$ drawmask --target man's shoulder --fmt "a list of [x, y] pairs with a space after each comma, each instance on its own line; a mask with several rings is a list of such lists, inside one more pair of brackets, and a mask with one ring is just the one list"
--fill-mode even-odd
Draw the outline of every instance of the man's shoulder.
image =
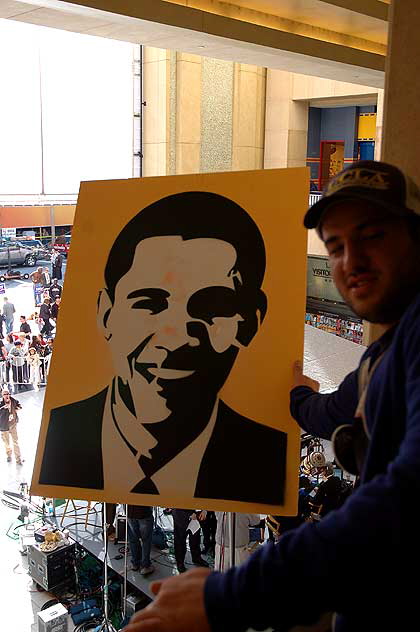
[[247, 435], [251, 438], [271, 435], [273, 437], [281, 435], [285, 435], [285, 433], [279, 429], [273, 428], [264, 424], [248, 418], [232, 409], [222, 401], [220, 401], [217, 419], [218, 423], [220, 421], [224, 426], [224, 431], [231, 431], [235, 433], [239, 429], [241, 438], [245, 438]]
[[51, 410], [41, 467], [39, 482], [43, 484], [48, 484], [97, 489], [103, 489], [103, 472], [101, 444], [102, 426], [102, 421], [107, 389], [88, 398], [59, 407]]
[[108, 387], [103, 390], [85, 399], [74, 402], [55, 408], [51, 409], [50, 416], [50, 420], [53, 421], [67, 420], [67, 418], [71, 418], [73, 422], [79, 423], [83, 424], [86, 420], [86, 415], [89, 415], [90, 419], [98, 415], [99, 413], [102, 418]]
[[[287, 453], [287, 433], [257, 422], [242, 415], [220, 401], [216, 423], [201, 464], [195, 492], [196, 497], [207, 498], [214, 498], [279, 505], [283, 503], [284, 493], [285, 469]], [[263, 486], [261, 484], [262, 471], [266, 473], [268, 478]]]

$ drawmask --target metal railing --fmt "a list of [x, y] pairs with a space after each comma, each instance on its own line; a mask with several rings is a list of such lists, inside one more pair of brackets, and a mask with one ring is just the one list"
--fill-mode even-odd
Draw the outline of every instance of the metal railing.
[[42, 386], [46, 386], [52, 354], [47, 355], [49, 356], [41, 357], [39, 366], [31, 366], [25, 359], [22, 364], [17, 365], [14, 359], [10, 357], [0, 362], [0, 383], [4, 385], [9, 385], [10, 387], [22, 385], [31, 385], [35, 388]]
[[314, 204], [321, 198], [322, 194], [321, 192], [311, 192], [309, 195], [309, 206], [311, 206]]

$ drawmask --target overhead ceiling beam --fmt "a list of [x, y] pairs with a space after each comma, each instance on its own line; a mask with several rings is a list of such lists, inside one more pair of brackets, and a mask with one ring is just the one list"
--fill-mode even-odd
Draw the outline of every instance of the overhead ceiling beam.
[[[32, 5], [35, 9], [15, 16], [15, 20], [48, 25], [128, 41], [133, 41], [155, 47], [181, 50], [205, 56], [226, 59], [294, 72], [383, 88], [385, 59], [384, 55], [307, 36], [276, 29], [161, 0], [83, 0], [25, 0], [26, 9]], [[78, 15], [78, 27], [71, 26], [71, 22]], [[12, 3], [8, 0], [6, 4], [18, 6], [24, 4], [19, 2]], [[84, 29], [81, 25], [82, 19], [87, 21]], [[70, 26], [65, 26], [68, 18]]]
[[321, 0], [319, 1], [357, 13], [385, 21], [388, 21], [389, 8], [388, 5], [378, 0]]

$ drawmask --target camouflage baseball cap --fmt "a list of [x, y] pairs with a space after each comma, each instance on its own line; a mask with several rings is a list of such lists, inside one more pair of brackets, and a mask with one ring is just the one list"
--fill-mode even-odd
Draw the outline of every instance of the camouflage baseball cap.
[[319, 228], [322, 216], [328, 207], [342, 200], [364, 200], [382, 208], [393, 214], [400, 216], [420, 215], [420, 189], [413, 180], [397, 167], [388, 163], [376, 161], [359, 161], [351, 164], [331, 179], [326, 187], [320, 200], [308, 209], [304, 219], [305, 228]]

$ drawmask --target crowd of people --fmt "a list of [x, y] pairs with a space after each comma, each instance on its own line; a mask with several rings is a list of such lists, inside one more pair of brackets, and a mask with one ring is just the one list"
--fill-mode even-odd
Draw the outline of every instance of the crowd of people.
[[[39, 268], [31, 275], [34, 288], [35, 311], [28, 317], [22, 313], [19, 318], [19, 326], [16, 325], [16, 310], [14, 304], [4, 297], [0, 318], [0, 378], [2, 383], [17, 392], [27, 390], [28, 387], [36, 389], [46, 384], [50, 357], [52, 353], [54, 337], [61, 301], [62, 287], [54, 277], [51, 282], [48, 273]], [[41, 273], [45, 282], [50, 284], [42, 286], [42, 295], [38, 291], [39, 280]]]
[[28, 390], [37, 390], [46, 384], [50, 361], [53, 351], [54, 339], [61, 299], [62, 287], [58, 282], [62, 277], [62, 256], [57, 253], [53, 253], [51, 264], [53, 276], [52, 280], [48, 268], [39, 267], [29, 275], [33, 285], [34, 310], [28, 317], [24, 314], [20, 315], [18, 325], [16, 307], [5, 295], [0, 312], [0, 378], [3, 388], [0, 403], [0, 430], [6, 453], [6, 462], [11, 462], [13, 453], [17, 465], [22, 465], [23, 461], [20, 448], [17, 429], [18, 417], [17, 412], [21, 407], [20, 402], [11, 395]]

